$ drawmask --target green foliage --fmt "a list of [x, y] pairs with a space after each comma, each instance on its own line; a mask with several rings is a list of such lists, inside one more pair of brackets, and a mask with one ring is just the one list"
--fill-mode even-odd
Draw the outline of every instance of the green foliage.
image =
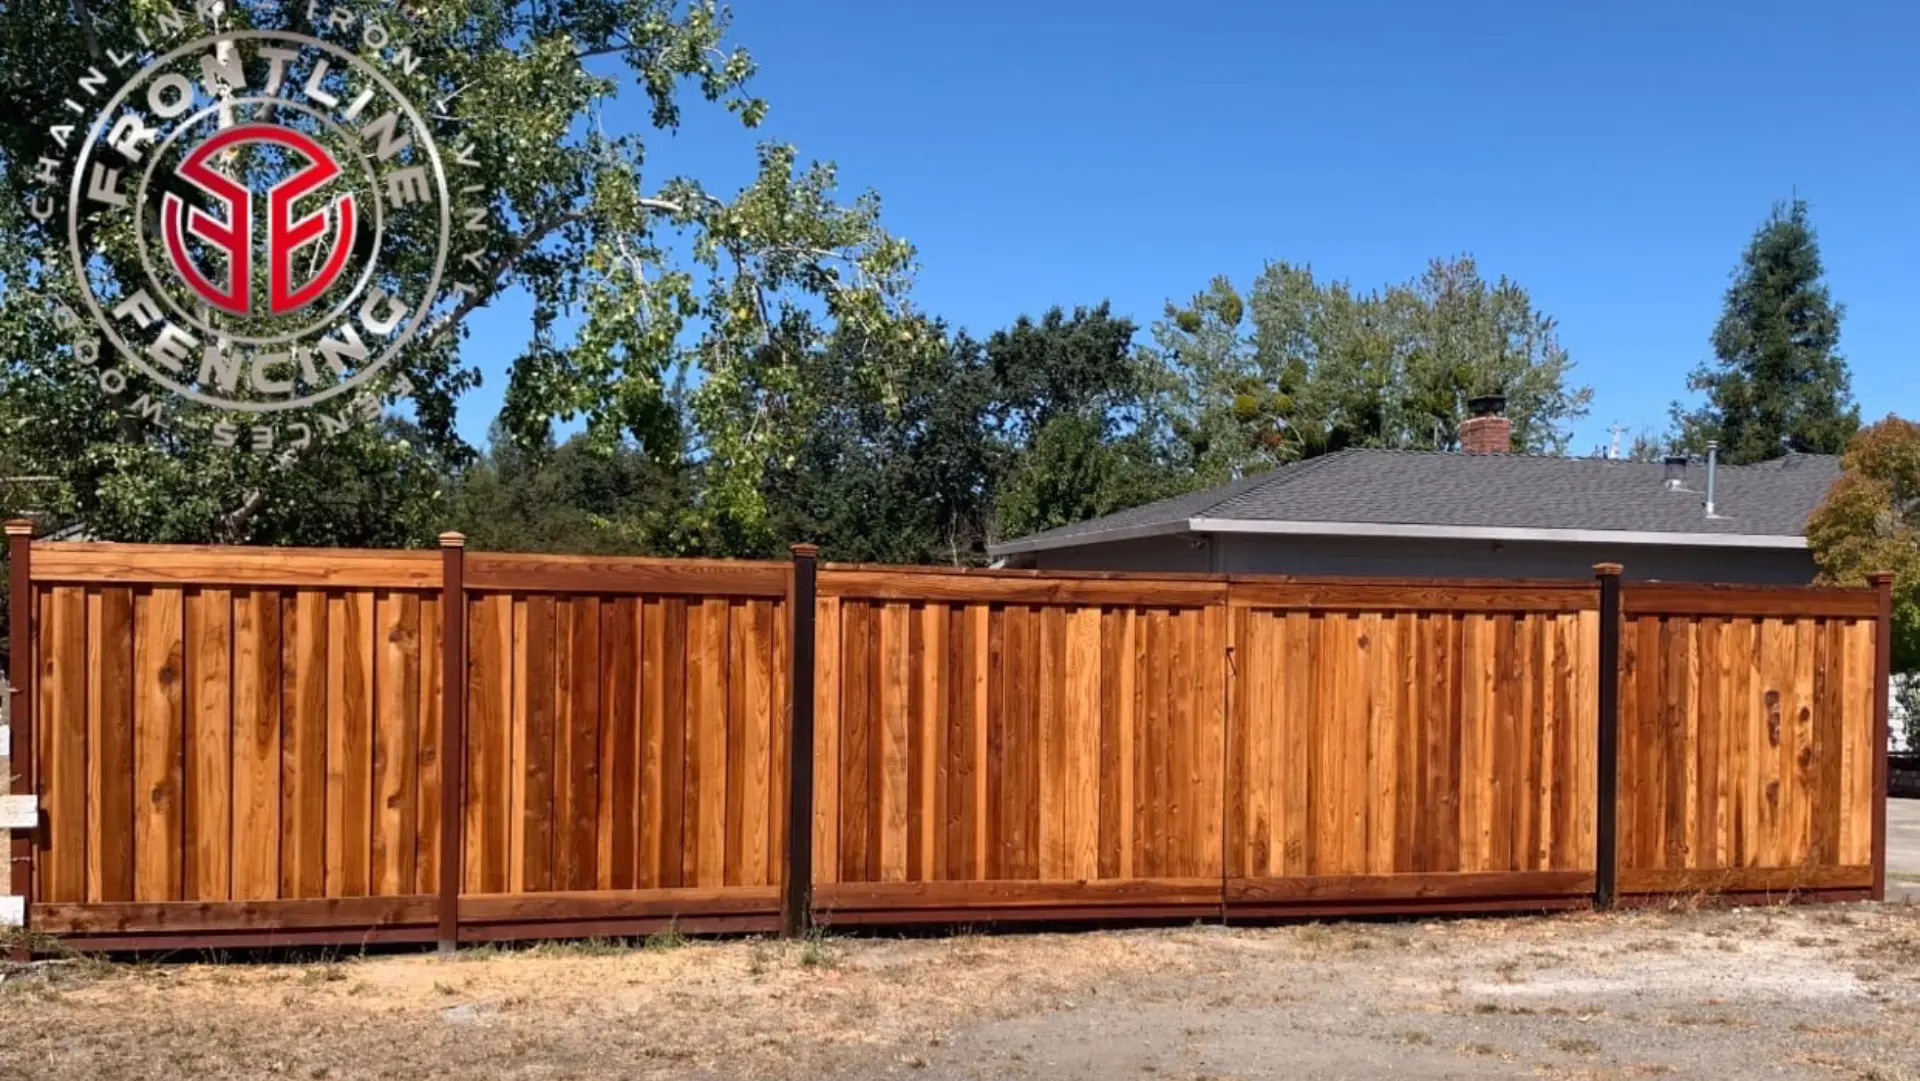
[[1088, 414], [1065, 414], [1051, 420], [1035, 434], [1030, 448], [1017, 459], [998, 492], [996, 503], [1002, 537], [1012, 538], [1065, 525], [1136, 506], [1175, 493], [1182, 477], [1157, 461], [1152, 444], [1138, 432], [1115, 438], [1105, 437], [1102, 418]]
[[1105, 303], [1091, 309], [1077, 308], [1070, 317], [1056, 307], [1036, 323], [1024, 317], [989, 339], [984, 350], [998, 392], [992, 408], [1007, 467], [996, 490], [997, 535], [1008, 539], [1149, 502], [1192, 484], [1190, 476], [1175, 469], [1162, 451], [1160, 415], [1163, 385], [1152, 359], [1133, 348], [1134, 323], [1114, 316]]
[[[767, 110], [746, 88], [755, 68], [748, 54], [727, 44], [728, 13], [710, 0], [433, 0], [392, 9], [382, 25], [423, 62], [396, 82], [427, 113], [443, 148], [466, 144], [478, 166], [462, 175], [481, 194], [484, 250], [464, 273], [475, 292], [451, 299], [390, 368], [412, 384], [404, 405], [390, 388], [369, 409], [401, 408], [412, 421], [266, 452], [216, 446], [211, 434], [227, 416], [180, 404], [166, 427], [127, 408], [158, 389], [137, 378], [113, 400], [103, 396], [74, 357], [72, 335], [49, 316], [55, 302], [73, 297], [61, 214], [42, 224], [23, 212], [37, 159], [60, 156], [48, 127], [79, 76], [117, 52], [145, 56], [139, 33], [156, 37], [162, 4], [17, 0], [0, 8], [0, 152], [0, 457], [64, 479], [50, 506], [103, 538], [271, 543], [420, 543], [442, 500], [434, 478], [472, 455], [454, 434], [455, 401], [479, 380], [469, 361], [465, 317], [503, 289], [526, 289], [535, 315], [505, 391], [504, 431], [528, 453], [545, 446], [553, 420], [581, 420], [599, 448], [636, 447], [667, 465], [691, 442], [701, 457], [706, 491], [692, 510], [712, 522], [764, 523], [761, 478], [768, 463], [791, 456], [801, 431], [779, 417], [808, 411], [801, 374], [837, 329], [885, 339], [914, 333], [902, 320], [912, 249], [883, 230], [873, 195], [838, 201], [833, 168], [803, 161], [791, 146], [763, 144], [752, 182], [729, 197], [673, 171], [671, 148], [689, 100], [709, 102], [752, 129]], [[360, 30], [310, 22], [308, 0], [227, 0], [222, 26], [294, 29], [359, 52]], [[642, 96], [650, 126], [636, 132], [608, 131], [603, 116], [626, 85]], [[422, 274], [431, 244], [420, 243], [382, 274]], [[687, 370], [701, 372], [683, 413], [672, 389]], [[106, 238], [106, 259], [131, 266], [127, 238]]]
[[1685, 449], [1700, 453], [1708, 440], [1718, 440], [1724, 461], [1743, 465], [1795, 452], [1837, 454], [1859, 427], [1859, 410], [1852, 402], [1848, 369], [1837, 349], [1844, 308], [1833, 301], [1823, 280], [1823, 265], [1805, 200], [1776, 206], [1748, 244], [1725, 297], [1725, 310], [1711, 338], [1716, 360], [1695, 369], [1688, 379], [1689, 390], [1706, 394], [1706, 403], [1692, 412], [1673, 406], [1678, 443]]
[[486, 456], [465, 471], [454, 488], [447, 527], [466, 533], [469, 546], [477, 550], [622, 555], [679, 555], [690, 521], [694, 475], [679, 462], [664, 463], [632, 446], [601, 447], [580, 434], [557, 446], [549, 445], [530, 452], [505, 439], [496, 439]]
[[1486, 393], [1505, 393], [1516, 452], [1563, 453], [1568, 439], [1567, 422], [1585, 414], [1592, 391], [1565, 385], [1573, 363], [1558, 342], [1554, 320], [1536, 311], [1525, 289], [1505, 279], [1487, 283], [1469, 257], [1436, 261], [1415, 280], [1362, 294], [1346, 283], [1317, 281], [1309, 268], [1269, 263], [1244, 298], [1223, 278], [1182, 308], [1170, 305], [1154, 336], [1172, 388], [1171, 428], [1186, 445], [1198, 477], [1210, 482], [1347, 447], [1454, 449], [1469, 398]]
[[[816, 539], [829, 559], [889, 562], [979, 563], [989, 542], [1156, 499], [1176, 483], [1154, 457], [1149, 431], [1158, 388], [1153, 367], [1130, 344], [1135, 326], [1103, 305], [1066, 312], [1053, 308], [1036, 321], [1025, 317], [982, 341], [928, 324], [899, 341], [843, 332], [807, 374], [809, 398], [822, 404], [807, 416], [802, 447], [789, 466], [769, 472], [766, 502], [775, 511], [766, 537], [719, 536], [715, 548], [741, 554], [774, 554], [795, 539]], [[869, 376], [875, 370], [894, 373], [885, 383]]]
[[1894, 574], [1893, 665], [1897, 672], [1920, 672], [1920, 424], [1892, 416], [1859, 432], [1847, 445], [1842, 459], [1843, 473], [1808, 522], [1808, 540], [1825, 582], [1851, 586], [1865, 585], [1869, 575], [1883, 571]]
[[[941, 327], [928, 325], [905, 342], [843, 332], [808, 371], [809, 397], [819, 404], [804, 421], [801, 448], [790, 461], [769, 471], [764, 494], [772, 515], [759, 536], [738, 528], [733, 535], [709, 538], [716, 550], [755, 555], [781, 555], [789, 543], [808, 539], [821, 544], [825, 558], [847, 561], [968, 564], [984, 560], [991, 494], [1006, 451], [991, 431], [989, 409], [997, 388], [979, 345], [963, 335], [948, 343]], [[884, 382], [870, 376], [875, 369], [893, 373]]]

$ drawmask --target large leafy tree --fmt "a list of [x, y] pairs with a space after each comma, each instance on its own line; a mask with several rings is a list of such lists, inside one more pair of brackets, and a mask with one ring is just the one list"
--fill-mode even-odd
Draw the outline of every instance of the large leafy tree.
[[1159, 498], [1189, 484], [1186, 472], [1165, 452], [1161, 397], [1165, 387], [1153, 359], [1134, 347], [1135, 323], [1114, 315], [1104, 302], [1094, 308], [1051, 309], [1037, 321], [1024, 317], [988, 338], [984, 353], [996, 387], [992, 409], [997, 435], [1006, 452], [1006, 472], [995, 490], [995, 537], [1014, 537], [1117, 511]]
[[[968, 564], [983, 557], [990, 499], [1004, 453], [991, 430], [992, 376], [978, 344], [964, 334], [948, 342], [941, 328], [929, 326], [906, 342], [871, 341], [856, 333], [841, 334], [808, 373], [822, 404], [809, 418], [799, 454], [770, 471], [766, 491], [770, 525], [762, 537], [722, 536], [712, 538], [717, 549], [732, 554], [777, 555], [789, 541], [816, 540], [827, 558], [849, 561]], [[880, 350], [892, 378], [882, 384], [866, 375], [873, 367], [860, 354]]]
[[1849, 371], [1837, 348], [1844, 308], [1833, 301], [1824, 280], [1818, 242], [1805, 201], [1797, 199], [1775, 207], [1745, 249], [1725, 298], [1725, 308], [1711, 339], [1716, 360], [1694, 369], [1687, 387], [1707, 397], [1703, 405], [1689, 411], [1676, 403], [1674, 410], [1678, 446], [1697, 452], [1716, 439], [1725, 460], [1742, 465], [1794, 452], [1838, 454], [1859, 426], [1859, 411], [1851, 399]]
[[1268, 265], [1244, 297], [1224, 278], [1183, 306], [1170, 306], [1154, 335], [1172, 382], [1172, 425], [1188, 446], [1198, 477], [1209, 482], [1351, 446], [1405, 449], [1453, 449], [1471, 397], [1488, 393], [1506, 394], [1515, 451], [1563, 453], [1570, 435], [1567, 424], [1587, 411], [1591, 390], [1568, 385], [1572, 364], [1551, 318], [1537, 311], [1525, 289], [1506, 279], [1486, 281], [1470, 258], [1434, 261], [1418, 279], [1363, 293], [1344, 282], [1317, 280], [1309, 268], [1281, 262]]
[[1891, 416], [1862, 430], [1848, 442], [1843, 458], [1843, 473], [1808, 523], [1808, 540], [1825, 581], [1848, 586], [1864, 585], [1870, 573], [1893, 573], [1893, 666], [1905, 677], [1901, 684], [1910, 747], [1920, 747], [1920, 656], [1920, 423]]
[[[426, 108], [440, 144], [465, 148], [485, 241], [466, 277], [473, 291], [451, 297], [391, 368], [411, 385], [404, 399], [391, 386], [371, 410], [401, 409], [410, 425], [364, 424], [333, 438], [263, 454], [216, 446], [210, 433], [226, 417], [178, 403], [166, 427], [125, 408], [159, 389], [134, 378], [123, 394], [104, 398], [74, 354], [74, 332], [48, 315], [54, 302], [72, 300], [60, 215], [42, 223], [24, 211], [36, 161], [57, 154], [48, 123], [85, 72], [164, 37], [164, 1], [15, 0], [0, 9], [0, 198], [0, 449], [23, 469], [64, 478], [52, 502], [98, 535], [128, 539], [378, 543], [422, 539], [438, 491], [417, 479], [459, 466], [470, 454], [453, 433], [456, 402], [477, 379], [466, 317], [503, 290], [524, 289], [533, 299], [533, 324], [511, 365], [503, 429], [524, 448], [542, 447], [555, 419], [577, 421], [599, 447], [632, 446], [667, 461], [682, 452], [682, 430], [670, 389], [680, 373], [698, 371], [687, 407], [709, 489], [700, 512], [754, 524], [765, 518], [760, 480], [767, 463], [792, 455], [800, 434], [781, 418], [807, 412], [802, 371], [836, 329], [854, 328], [878, 340], [915, 332], [901, 321], [912, 251], [882, 230], [873, 196], [840, 202], [832, 168], [804, 163], [790, 146], [763, 144], [752, 181], [737, 192], [717, 192], [674, 170], [670, 140], [695, 102], [754, 128], [767, 108], [747, 91], [754, 63], [726, 41], [727, 13], [709, 0], [418, 0], [381, 11], [393, 48], [407, 47], [423, 61], [396, 82]], [[308, 0], [230, 0], [196, 7], [226, 26], [294, 29], [360, 51], [361, 27], [312, 22]], [[630, 114], [614, 108], [625, 89], [638, 98]], [[486, 342], [490, 355], [512, 354], [516, 343]]]
[[1888, 572], [1895, 574], [1895, 667], [1903, 671], [1920, 670], [1920, 423], [1891, 416], [1860, 431], [1848, 444], [1842, 459], [1843, 473], [1808, 522], [1808, 541], [1825, 580], [1842, 585], [1864, 585], [1871, 573]]
[[482, 550], [624, 555], [676, 555], [688, 544], [695, 472], [683, 461], [666, 461], [628, 445], [599, 446], [580, 433], [559, 444], [527, 449], [497, 433], [487, 453], [463, 472], [450, 492], [447, 527], [465, 532], [470, 547]]
[[[831, 559], [977, 564], [991, 541], [1118, 510], [1165, 494], [1181, 479], [1170, 471], [1157, 434], [1157, 373], [1132, 344], [1134, 325], [1103, 305], [1022, 318], [982, 339], [929, 326], [901, 340], [877, 341], [844, 332], [806, 376], [816, 384], [807, 396], [823, 404], [808, 415], [801, 453], [770, 473], [766, 496], [772, 527], [759, 537], [742, 532], [707, 538], [716, 550], [739, 554], [768, 554], [792, 539], [816, 539]], [[864, 374], [875, 369], [897, 373], [884, 384]], [[866, 350], [883, 354], [878, 364], [859, 359]]]

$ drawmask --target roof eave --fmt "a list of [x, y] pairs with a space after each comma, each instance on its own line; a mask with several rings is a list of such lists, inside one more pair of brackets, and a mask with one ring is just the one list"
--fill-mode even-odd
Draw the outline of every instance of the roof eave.
[[1056, 536], [1039, 535], [987, 546], [989, 556], [1000, 557], [1056, 549], [1182, 533], [1188, 531], [1189, 523], [1197, 519], [1176, 518], [1156, 522]]
[[1789, 535], [1502, 527], [1409, 524], [1192, 518], [1184, 524], [1189, 531], [1199, 533], [1399, 538], [1404, 539], [1455, 539], [1499, 541], [1794, 550], [1808, 549], [1805, 536]]

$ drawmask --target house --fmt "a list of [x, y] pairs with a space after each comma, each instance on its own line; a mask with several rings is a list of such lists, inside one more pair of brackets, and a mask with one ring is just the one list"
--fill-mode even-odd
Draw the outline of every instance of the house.
[[1805, 523], [1840, 472], [1837, 457], [1795, 454], [1758, 465], [1734, 466], [1677, 458], [1654, 462], [1505, 454], [1510, 432], [1503, 401], [1477, 398], [1474, 416], [1461, 426], [1462, 453], [1344, 450], [1220, 486], [994, 545], [988, 551], [1010, 566], [1068, 570], [1247, 572], [1311, 575], [1451, 577], [1586, 577], [1597, 562], [1620, 562], [1628, 579], [1805, 584], [1817, 573], [1805, 537]]

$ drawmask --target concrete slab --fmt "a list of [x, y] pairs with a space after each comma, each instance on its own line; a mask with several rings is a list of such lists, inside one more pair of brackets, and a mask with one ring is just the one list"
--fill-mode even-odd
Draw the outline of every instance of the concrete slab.
[[1890, 901], [1902, 900], [1912, 903], [1920, 903], [1920, 799], [1890, 799], [1887, 804], [1887, 896]]

